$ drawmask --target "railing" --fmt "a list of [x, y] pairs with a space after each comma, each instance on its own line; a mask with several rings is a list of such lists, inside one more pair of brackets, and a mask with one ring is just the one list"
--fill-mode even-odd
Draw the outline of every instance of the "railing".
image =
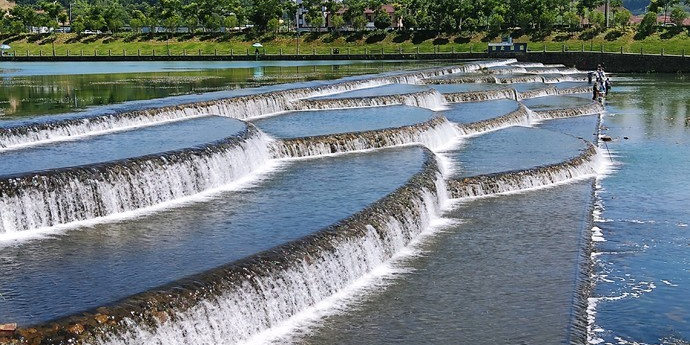
[[[251, 48], [236, 49], [232, 48], [224, 49], [180, 49], [161, 47], [131, 50], [95, 49], [88, 50], [80, 49], [52, 49], [47, 50], [37, 49], [21, 51], [17, 50], [3, 51], [3, 57], [33, 57], [57, 58], [66, 57], [149, 57], [253, 57], [259, 59], [263, 57], [298, 56], [304, 56], [337, 57], [344, 58], [351, 55], [364, 56], [408, 56], [423, 55], [427, 57], [434, 55], [444, 55], [488, 54], [486, 45], [476, 46], [445, 46], [423, 47], [404, 48], [400, 47], [394, 49], [363, 47], [328, 47], [292, 49], [280, 48], [262, 48], [258, 50]], [[686, 57], [686, 50], [681, 48], [674, 49], [634, 47], [629, 48], [614, 44], [590, 44], [583, 43], [576, 46], [572, 44], [538, 43], [531, 43], [528, 47], [528, 53], [541, 52], [551, 52], [625, 54], [652, 55], [661, 56], [679, 56]]]

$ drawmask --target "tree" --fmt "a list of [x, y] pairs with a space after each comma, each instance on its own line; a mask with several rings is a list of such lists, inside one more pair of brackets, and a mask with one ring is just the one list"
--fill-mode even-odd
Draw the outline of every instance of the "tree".
[[238, 19], [237, 17], [234, 13], [224, 18], [224, 25], [227, 31], [228, 29], [233, 30], [237, 27], [238, 27]]
[[648, 11], [659, 13], [657, 12], [663, 11], [664, 20], [664, 24], [668, 23], [667, 22], [667, 16], [668, 12], [671, 7], [679, 4], [681, 0], [651, 0], [650, 4], [648, 7]]
[[341, 30], [345, 27], [345, 21], [342, 15], [333, 15], [331, 18], [331, 24], [334, 29], [339, 32]]
[[502, 30], [502, 26], [505, 24], [505, 20], [502, 15], [495, 13], [488, 18], [489, 32], [497, 34], [498, 33]]
[[648, 12], [643, 18], [638, 27], [638, 33], [644, 36], [650, 35], [652, 33], [656, 30], [657, 13], [653, 12]]
[[280, 5], [280, 0], [255, 0], [253, 8], [250, 9], [250, 13], [249, 18], [254, 24], [257, 30], [261, 32], [265, 32], [267, 28], [268, 21], [273, 18], [279, 18], [282, 14], [282, 8]]
[[267, 29], [268, 31], [273, 33], [277, 33], [280, 26], [280, 22], [278, 18], [273, 18], [269, 20], [267, 24]]
[[391, 26], [391, 18], [389, 14], [384, 11], [380, 9], [376, 12], [376, 14], [374, 18], [374, 25], [377, 29], [382, 30], [383, 30]]
[[360, 31], [365, 29], [367, 22], [366, 17], [365, 19], [364, 15], [360, 15], [353, 18], [351, 23], [353, 27], [356, 31]]
[[581, 18], [575, 12], [571, 11], [567, 11], [562, 15], [563, 24], [568, 26], [568, 28], [572, 31], [577, 30], [580, 26], [581, 22]]
[[587, 18], [591, 27], [595, 30], [598, 31], [605, 27], [605, 18], [603, 13], [595, 10], [593, 10], [588, 12]]
[[631, 12], [626, 9], [621, 9], [623, 10], [616, 11], [614, 15], [613, 21], [615, 26], [619, 26], [624, 27], [628, 26], [631, 18], [632, 16]]
[[677, 26], [682, 26], [684, 21], [688, 16], [687, 12], [685, 11], [683, 7], [679, 6], [677, 6], [672, 9], [670, 16], [670, 19], [672, 23], [673, 23]]

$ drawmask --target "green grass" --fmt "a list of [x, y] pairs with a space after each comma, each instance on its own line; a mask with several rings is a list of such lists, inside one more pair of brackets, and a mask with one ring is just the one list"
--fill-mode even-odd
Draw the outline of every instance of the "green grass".
[[[33, 55], [49, 56], [54, 54], [62, 56], [67, 55], [126, 55], [130, 56], [171, 55], [237, 55], [254, 54], [253, 42], [262, 42], [261, 54], [296, 54], [298, 43], [300, 54], [330, 54], [331, 50], [337, 48], [343, 54], [417, 53], [485, 51], [488, 41], [497, 41], [497, 37], [488, 37], [483, 32], [472, 36], [458, 36], [438, 35], [422, 32], [392, 32], [387, 34], [379, 32], [361, 33], [302, 33], [299, 38], [294, 34], [267, 35], [259, 37], [241, 33], [231, 34], [206, 33], [186, 34], [137, 34], [125, 33], [113, 35], [43, 34], [0, 35], [0, 40], [12, 46], [11, 51], [18, 56]], [[517, 32], [511, 33], [516, 42], [528, 42], [529, 50], [566, 51], [597, 51], [638, 53], [642, 50], [645, 54], [690, 54], [690, 34], [687, 28], [668, 28], [644, 38], [637, 37], [633, 29], [623, 30], [612, 29], [595, 35], [590, 32], [558, 32], [542, 37], [538, 35], [527, 35]]]

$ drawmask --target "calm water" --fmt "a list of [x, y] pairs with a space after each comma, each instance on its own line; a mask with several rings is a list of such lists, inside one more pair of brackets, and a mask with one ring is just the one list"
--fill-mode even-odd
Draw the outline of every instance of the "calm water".
[[451, 121], [458, 123], [471, 123], [489, 119], [504, 115], [518, 109], [519, 103], [512, 100], [500, 99], [502, 100], [495, 100], [479, 102], [468, 102], [449, 104], [447, 110], [443, 111], [443, 114]]
[[344, 76], [378, 73], [405, 68], [416, 68], [427, 67], [436, 63], [398, 62], [335, 61], [307, 62], [263, 62], [161, 62], [135, 63], [131, 62], [85, 63], [66, 62], [62, 63], [38, 63], [4, 62], [0, 65], [0, 118], [31, 116], [81, 110], [88, 107], [181, 95], [302, 81], [340, 78]]
[[506, 171], [527, 169], [543, 165], [558, 163], [578, 155], [580, 151], [587, 148], [586, 143], [582, 140], [557, 132], [537, 128], [521, 127], [512, 127], [470, 138], [460, 149], [446, 153], [456, 162], [458, 170], [455, 177], [463, 177], [495, 173]]
[[384, 107], [346, 109], [293, 112], [253, 121], [263, 131], [273, 136], [281, 138], [287, 138], [322, 135], [337, 133], [357, 132], [387, 128], [393, 128], [429, 121], [436, 113], [430, 110], [407, 106], [386, 106]]

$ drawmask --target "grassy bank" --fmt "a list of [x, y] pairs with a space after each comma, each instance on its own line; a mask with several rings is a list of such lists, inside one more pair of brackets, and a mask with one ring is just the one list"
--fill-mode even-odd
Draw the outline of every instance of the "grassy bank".
[[[332, 49], [339, 49], [340, 54], [393, 53], [402, 51], [406, 53], [417, 52], [425, 53], [438, 52], [480, 52], [485, 50], [489, 41], [497, 41], [497, 37], [487, 37], [486, 33], [472, 36], [448, 36], [419, 32], [363, 33], [303, 33], [298, 37], [294, 34], [280, 34], [255, 37], [250, 34], [238, 33], [230, 34], [208, 33], [184, 34], [114, 34], [85, 35], [60, 33], [47, 34], [0, 35], [0, 40], [12, 46], [10, 52], [18, 56], [57, 55], [129, 55], [202, 55], [253, 54], [255, 50], [251, 45], [257, 42], [262, 43], [261, 54], [295, 54], [299, 46], [299, 54], [329, 54]], [[636, 37], [634, 30], [612, 30], [594, 35], [588, 32], [580, 33], [559, 32], [546, 36], [525, 35], [518, 32], [512, 34], [516, 42], [529, 42], [528, 49], [554, 51], [598, 51], [639, 53], [680, 55], [684, 53], [690, 55], [690, 34], [687, 28], [668, 28], [644, 38]]]

